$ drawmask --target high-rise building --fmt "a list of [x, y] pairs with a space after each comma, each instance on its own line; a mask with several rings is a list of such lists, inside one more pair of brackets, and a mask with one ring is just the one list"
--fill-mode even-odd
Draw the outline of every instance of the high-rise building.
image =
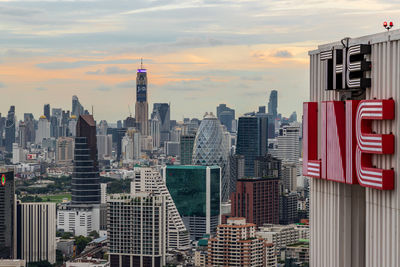
[[121, 149], [122, 157], [124, 161], [131, 161], [135, 160], [140, 159], [142, 150], [141, 147], [141, 136], [140, 132], [139, 132], [134, 129], [128, 129], [125, 134], [126, 135], [122, 138], [121, 145]]
[[5, 147], [7, 152], [11, 153], [12, 151], [12, 144], [15, 143], [15, 130], [16, 132], [15, 123], [15, 106], [10, 106], [10, 111], [9, 109], [5, 125]]
[[282, 163], [279, 159], [274, 157], [269, 154], [265, 156], [260, 156], [255, 159], [255, 177], [278, 177], [280, 181], [282, 177], [281, 167]]
[[38, 125], [38, 127], [36, 131], [36, 143], [41, 145], [43, 140], [46, 139], [50, 138], [50, 123], [47, 118], [43, 115], [39, 118]]
[[165, 142], [170, 140], [170, 132], [171, 128], [170, 119], [170, 104], [166, 103], [154, 103], [153, 107], [152, 118], [153, 118], [157, 117], [159, 122], [160, 122], [160, 143], [163, 144]]
[[180, 215], [172, 198], [168, 190], [165, 182], [162, 178], [159, 171], [151, 168], [135, 168], [135, 174], [134, 179], [131, 183], [131, 194], [142, 192], [152, 192], [158, 195], [165, 196], [167, 208], [167, 222], [168, 226], [167, 231], [167, 249], [170, 250], [178, 249], [179, 250], [184, 250], [189, 248], [190, 244], [189, 235], [187, 230]]
[[297, 164], [299, 163], [300, 153], [300, 127], [297, 125], [286, 125], [279, 130], [279, 134], [277, 138], [278, 142], [278, 152], [277, 157], [284, 162], [288, 162], [292, 163]]
[[72, 163], [74, 154], [73, 155], [74, 149], [74, 139], [70, 137], [59, 137], [56, 142], [57, 142], [56, 147], [56, 163], [61, 164], [68, 164]]
[[72, 176], [72, 204], [100, 204], [100, 180], [98, 168], [96, 133], [96, 126], [92, 115], [81, 115], [78, 120], [76, 131], [74, 158], [74, 170]]
[[160, 267], [165, 266], [166, 260], [166, 229], [167, 225], [166, 206], [165, 196], [158, 196], [151, 193], [143, 192], [142, 193], [119, 195], [109, 195], [107, 203], [108, 220], [107, 225], [108, 249], [110, 263], [110, 267], [136, 266], [151, 267]]
[[195, 135], [182, 135], [180, 139], [180, 161], [181, 165], [188, 165], [192, 164], [192, 160], [193, 150], [195, 139]]
[[256, 224], [257, 226], [261, 226], [266, 223], [272, 223], [274, 224], [279, 223], [279, 179], [276, 177], [271, 177], [267, 178], [245, 178], [237, 180], [237, 185], [236, 192], [231, 195], [231, 214], [235, 217], [245, 217], [247, 221]]
[[56, 261], [56, 203], [24, 203], [18, 202], [16, 209], [17, 218], [16, 227], [17, 231], [16, 232], [16, 259], [25, 259], [27, 263], [32, 262], [47, 261], [53, 265]]
[[[25, 131], [26, 131], [25, 135], [26, 141], [26, 146], [27, 144], [28, 143], [34, 143], [35, 141], [35, 125], [34, 118], [32, 113], [24, 113], [24, 117]], [[1, 136], [1, 134], [0, 132], [0, 136]], [[0, 128], [0, 130], [1, 133], [1, 130]], [[0, 124], [1, 125], [1, 121]]]
[[274, 120], [275, 119], [276, 119], [278, 115], [278, 110], [277, 112], [278, 104], [278, 94], [277, 90], [272, 90], [270, 94], [268, 105], [268, 114], [272, 115]]
[[71, 115], [73, 115], [77, 117], [78, 118], [79, 116], [84, 114], [84, 109], [82, 105], [81, 105], [77, 96], [75, 95], [73, 96], [72, 97], [72, 110]]
[[218, 225], [216, 236], [208, 240], [208, 245], [207, 266], [231, 266], [254, 267], [262, 267], [266, 266], [265, 241], [261, 238], [256, 237], [256, 225], [251, 223], [246, 223], [246, 218], [229, 218], [226, 224]]
[[298, 196], [296, 192], [292, 192], [288, 193], [285, 192], [280, 195], [279, 200], [279, 224], [285, 225], [295, 223], [297, 222], [298, 218], [297, 208]]
[[161, 143], [161, 132], [160, 128], [161, 126], [158, 116], [153, 117], [152, 115], [152, 119], [150, 121], [150, 134], [152, 138], [153, 146], [153, 147], [157, 149], [160, 147]]
[[46, 120], [50, 120], [50, 104], [45, 104], [44, 107], [43, 111], [43, 115], [48, 119]]
[[221, 196], [220, 192], [221, 178], [221, 169], [217, 166], [169, 165], [163, 168], [163, 177], [166, 182], [167, 187], [188, 231], [189, 231], [191, 240], [195, 240], [201, 238], [206, 234], [214, 233], [216, 228], [220, 221], [220, 214]]
[[226, 126], [227, 130], [230, 132], [232, 132], [232, 121], [236, 120], [235, 119], [235, 110], [230, 108], [225, 105], [227, 104], [219, 104], [221, 105], [217, 106], [217, 117], [220, 121], [222, 125]]
[[56, 116], [51, 116], [50, 118], [46, 118], [50, 121], [50, 137], [58, 138], [59, 136], [60, 131], [59, 120]]
[[230, 155], [229, 160], [230, 160], [229, 164], [230, 170], [230, 186], [229, 195], [230, 195], [234, 192], [236, 192], [236, 184], [238, 180], [245, 177], [244, 172], [245, 161], [244, 156], [240, 155]]
[[293, 192], [297, 190], [297, 165], [293, 163], [285, 162], [283, 162], [281, 166], [282, 179], [281, 181], [283, 186], [283, 190], [289, 192]]
[[16, 205], [14, 196], [15, 192], [14, 175], [14, 171], [2, 171], [0, 168], [0, 258], [5, 259], [9, 259], [14, 258], [14, 251], [16, 244], [14, 243], [15, 237], [15, 205]]
[[139, 123], [139, 126], [141, 134], [145, 136], [149, 134], [148, 127], [148, 115], [147, 82], [147, 70], [143, 68], [141, 64], [141, 68], [137, 70], [136, 87], [136, 93], [135, 114], [135, 118], [137, 123]]
[[229, 149], [224, 134], [223, 129], [219, 121], [212, 113], [208, 114], [206, 113], [197, 132], [194, 145], [192, 160], [192, 164], [195, 165], [211, 166], [216, 165], [221, 167], [222, 176], [221, 179], [221, 199], [223, 202], [229, 200], [229, 174], [228, 161]]
[[254, 163], [255, 159], [259, 156], [266, 156], [268, 147], [268, 121], [267, 117], [245, 116], [239, 118], [236, 150], [236, 154], [244, 156], [245, 160], [245, 177], [253, 177], [255, 173], [254, 167]]
[[101, 134], [103, 135], [97, 135], [97, 140], [98, 154], [98, 158], [101, 159], [110, 158], [112, 155], [112, 135], [105, 135]]
[[27, 141], [26, 140], [26, 127], [24, 122], [22, 120], [19, 124], [18, 131], [18, 143], [21, 148], [26, 148]]

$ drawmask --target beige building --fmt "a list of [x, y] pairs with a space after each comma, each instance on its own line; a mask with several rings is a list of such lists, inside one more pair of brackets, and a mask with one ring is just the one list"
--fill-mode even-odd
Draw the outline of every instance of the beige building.
[[70, 137], [60, 137], [57, 139], [56, 148], [56, 163], [59, 164], [68, 164], [72, 163], [73, 158], [74, 154], [74, 139]]
[[208, 244], [207, 266], [226, 266], [259, 267], [265, 266], [266, 262], [265, 251], [265, 240], [256, 237], [256, 225], [251, 223], [246, 223], [246, 218], [229, 218], [226, 224], [218, 224], [216, 236], [209, 239]]
[[273, 225], [267, 224], [261, 227], [260, 227], [256, 234], [257, 237], [265, 239], [267, 243], [271, 243], [274, 245], [277, 252], [279, 254], [281, 249], [285, 248], [287, 246], [298, 242], [299, 238], [299, 230], [296, 229], [294, 225]]
[[0, 259], [0, 267], [25, 267], [26, 265], [26, 261], [24, 260], [12, 260]]
[[53, 264], [56, 262], [56, 203], [24, 203], [18, 202], [17, 207], [17, 238], [16, 236], [17, 249], [16, 258], [25, 260], [27, 262], [47, 261]]

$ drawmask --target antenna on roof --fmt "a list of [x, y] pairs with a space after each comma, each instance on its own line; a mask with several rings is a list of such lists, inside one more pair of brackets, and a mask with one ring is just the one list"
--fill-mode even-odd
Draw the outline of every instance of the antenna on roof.
[[143, 58], [141, 58], [141, 69], [143, 69]]
[[94, 114], [93, 109], [94, 111], [93, 104], [92, 107], [92, 117]]

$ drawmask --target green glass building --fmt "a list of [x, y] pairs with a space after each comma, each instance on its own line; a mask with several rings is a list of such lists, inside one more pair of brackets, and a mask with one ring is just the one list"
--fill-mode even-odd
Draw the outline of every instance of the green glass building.
[[180, 214], [187, 229], [189, 230], [191, 239], [196, 240], [202, 237], [206, 234], [214, 233], [217, 226], [220, 222], [221, 186], [221, 169], [217, 166], [205, 166], [183, 165], [175, 165], [171, 166], [167, 166], [163, 168], [163, 176], [172, 198]]

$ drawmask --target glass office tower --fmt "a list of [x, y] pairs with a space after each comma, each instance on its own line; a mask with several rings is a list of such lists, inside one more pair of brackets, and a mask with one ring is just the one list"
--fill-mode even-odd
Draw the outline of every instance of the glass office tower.
[[183, 220], [186, 227], [190, 233], [190, 239], [195, 240], [200, 238], [207, 234], [214, 233], [216, 228], [220, 221], [221, 185], [221, 169], [217, 166], [174, 165], [164, 167], [163, 172], [163, 176], [166, 182], [167, 187], [176, 206]]

